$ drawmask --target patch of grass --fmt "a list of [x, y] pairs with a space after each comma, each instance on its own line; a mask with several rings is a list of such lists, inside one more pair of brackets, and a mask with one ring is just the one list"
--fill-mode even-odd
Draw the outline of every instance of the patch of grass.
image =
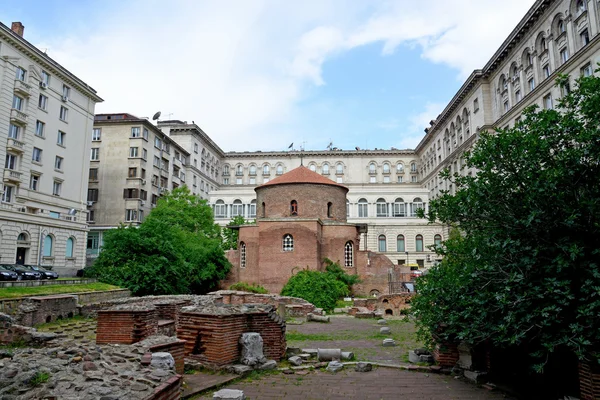
[[46, 372], [43, 372], [39, 371], [29, 380], [29, 384], [32, 386], [37, 386], [47, 382], [50, 378], [50, 374]]
[[55, 280], [59, 281], [72, 280], [78, 280], [89, 279], [91, 278], [75, 277], [60, 277]]
[[349, 307], [353, 306], [353, 301], [345, 301], [341, 299], [338, 299], [336, 303], [335, 308], [342, 308]]
[[250, 383], [254, 381], [259, 380], [264, 377], [270, 375], [278, 374], [281, 373], [277, 370], [254, 370], [250, 372], [242, 379], [245, 383], [246, 382]]
[[14, 287], [0, 288], [0, 299], [6, 299], [17, 298], [27, 296], [60, 294], [75, 293], [97, 291], [107, 291], [121, 288], [117, 286], [96, 282], [97, 283], [84, 284], [62, 285], [27, 287]]
[[253, 284], [249, 284], [244, 282], [239, 282], [235, 284], [234, 284], [229, 287], [230, 290], [234, 290], [254, 293], [261, 294], [267, 294], [269, 293], [267, 289], [266, 289], [262, 286]]
[[86, 317], [79, 315], [75, 315], [74, 317], [61, 319], [52, 322], [40, 324], [36, 325], [35, 328], [41, 331], [45, 331], [52, 327], [58, 327], [74, 322], [83, 322], [94, 321], [94, 319]]

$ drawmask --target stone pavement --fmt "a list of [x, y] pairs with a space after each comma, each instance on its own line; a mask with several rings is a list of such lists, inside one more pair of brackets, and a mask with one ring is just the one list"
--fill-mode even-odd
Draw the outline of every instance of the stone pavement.
[[[311, 372], [305, 375], [287, 375], [281, 374], [267, 375], [257, 380], [249, 381], [243, 381], [225, 386], [227, 389], [242, 389], [249, 400], [276, 399], [296, 400], [337, 399], [386, 400], [408, 398], [412, 400], [442, 400], [459, 399], [488, 400], [511, 399], [500, 392], [492, 392], [463, 381], [455, 379], [451, 376], [414, 372], [389, 368], [378, 368], [372, 372], [360, 373], [356, 372], [351, 368], [347, 368], [336, 374], [319, 371]], [[212, 398], [212, 392], [200, 397], [207, 400]]]

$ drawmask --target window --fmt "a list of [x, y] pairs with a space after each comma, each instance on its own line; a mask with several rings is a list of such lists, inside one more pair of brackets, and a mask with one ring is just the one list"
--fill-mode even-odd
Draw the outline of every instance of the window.
[[276, 166], [276, 175], [282, 175], [284, 170], [283, 171], [283, 166], [280, 164]]
[[344, 251], [344, 266], [347, 267], [353, 267], [353, 244], [350, 240], [345, 244]]
[[92, 161], [98, 161], [99, 159], [99, 148], [91, 148], [90, 159]]
[[66, 144], [66, 133], [62, 131], [59, 130], [58, 132], [57, 139], [57, 144], [64, 147]]
[[143, 160], [147, 160], [147, 149], [143, 148], [142, 151], [142, 158]]
[[5, 164], [5, 168], [12, 170], [15, 170], [17, 167], [17, 156], [13, 154], [9, 153], [7, 153], [6, 156]]
[[330, 173], [329, 164], [325, 163], [322, 166], [322, 174], [325, 175], [329, 175]]
[[294, 216], [298, 215], [298, 204], [296, 200], [292, 200], [290, 204], [290, 213], [293, 217]]
[[32, 156], [32, 161], [36, 162], [41, 163], [42, 159], [42, 150], [38, 148], [34, 147], [33, 149]]
[[90, 201], [97, 202], [98, 200], [99, 189], [88, 189], [87, 197], [87, 201], [90, 202]]
[[358, 217], [361, 218], [367, 218], [368, 216], [368, 203], [366, 199], [362, 198], [358, 201]]
[[588, 63], [583, 67], [582, 67], [580, 71], [582, 76], [587, 77], [591, 76], [593, 74], [593, 70], [591, 65], [592, 64]]
[[133, 209], [127, 209], [126, 212], [125, 221], [128, 222], [133, 222], [137, 221], [137, 210]]
[[423, 236], [421, 235], [417, 235], [415, 239], [416, 247], [416, 251], [418, 252], [422, 252], [423, 250]]
[[131, 130], [131, 138], [139, 138], [140, 136], [140, 127], [132, 127]]
[[403, 164], [400, 163], [396, 165], [396, 171], [399, 175], [400, 174], [404, 172], [404, 168]]
[[90, 168], [89, 171], [89, 180], [92, 181], [97, 181], [98, 179], [98, 168]]
[[241, 268], [245, 268], [246, 266], [246, 245], [244, 242], [240, 242], [240, 266]]
[[63, 169], [63, 157], [57, 156], [55, 158], [55, 169], [60, 171], [61, 170]]
[[395, 217], [406, 217], [406, 206], [403, 199], [401, 198], [396, 198], [393, 204], [392, 216]]
[[138, 147], [130, 147], [129, 152], [129, 158], [131, 158], [138, 157]]
[[518, 89], [515, 93], [515, 98], [516, 102], [520, 102], [522, 98], [521, 91], [519, 90]]
[[148, 140], [149, 136], [149, 133], [147, 128], [144, 128], [143, 131], [143, 138], [146, 140]]
[[74, 240], [73, 238], [68, 238], [66, 242], [66, 250], [65, 254], [66, 258], [73, 258], [73, 254]]
[[231, 206], [231, 216], [232, 218], [238, 216], [244, 216], [244, 206], [241, 201], [242, 200], [236, 199]]
[[269, 165], [264, 165], [263, 168], [263, 175], [270, 175], [270, 169]]
[[21, 81], [25, 81], [26, 74], [26, 70], [21, 67], [17, 67], [16, 72], [16, 79]]
[[8, 203], [12, 202], [14, 187], [12, 186], [4, 185], [4, 189], [2, 193], [2, 202], [6, 202]]
[[543, 98], [544, 108], [548, 110], [553, 109], [553, 105], [552, 98], [551, 94], [548, 94]]
[[64, 98], [68, 99], [70, 96], [70, 87], [66, 85], [63, 84], [62, 90], [62, 94], [63, 98]]
[[543, 74], [544, 78], [548, 78], [550, 75], [550, 69], [549, 65], [545, 65], [544, 67], [543, 65]]
[[425, 209], [425, 203], [421, 200], [423, 199], [416, 197], [411, 204], [411, 208], [410, 213], [411, 213], [411, 217], [416, 217], [417, 215], [417, 210], [420, 209]]
[[383, 166], [383, 173], [385, 174], [389, 174], [390, 172], [390, 164], [388, 163], [384, 163]]
[[227, 216], [227, 207], [224, 202], [223, 200], [217, 200], [215, 204], [214, 210], [215, 214], [215, 218], [226, 218]]
[[337, 164], [336, 165], [336, 174], [343, 174], [343, 164], [339, 163]]
[[288, 234], [285, 234], [283, 238], [283, 251], [286, 252], [290, 252], [294, 250], [294, 244], [292, 235]]
[[229, 183], [229, 178], [223, 178], [223, 183], [224, 185], [228, 185]]
[[100, 141], [101, 139], [101, 128], [94, 128], [92, 134], [92, 141]]
[[50, 81], [50, 76], [46, 71], [42, 70], [41, 75], [41, 82], [45, 83], [47, 87], [49, 85]]
[[535, 89], [535, 82], [534, 78], [532, 78], [528, 80], [529, 91], [531, 92], [532, 91]]
[[509, 108], [509, 104], [508, 101], [505, 101], [503, 104], [503, 109], [504, 113], [508, 112]]
[[194, 152], [197, 153], [198, 153], [198, 144], [196, 143], [194, 143]]
[[40, 176], [38, 175], [34, 175], [32, 174], [30, 178], [30, 182], [29, 189], [34, 191], [38, 191], [39, 190], [39, 186]]
[[[86, 222], [91, 222], [91, 223], [95, 222], [95, 210], [88, 210]], [[88, 237], [89, 239], [89, 236]]]
[[250, 165], [249, 170], [249, 175], [251, 176], [255, 176], [256, 174], [256, 166], [254, 165]]
[[405, 252], [405, 239], [403, 235], [398, 235], [397, 238], [397, 252]]
[[256, 216], [256, 200], [252, 200], [249, 206], [248, 215], [249, 218], [255, 218]]
[[434, 242], [436, 249], [440, 249], [441, 248], [442, 240], [442, 236], [438, 234], [437, 233], [434, 237]]
[[375, 176], [370, 176], [369, 179], [369, 183], [376, 183], [377, 181], [377, 177]]
[[329, 218], [333, 218], [333, 210], [332, 206], [333, 206], [331, 202], [328, 202], [327, 205], [327, 217]]
[[376, 206], [376, 216], [379, 217], [387, 217], [388, 215], [388, 204], [385, 199], [381, 198], [380, 197], [377, 201]]
[[397, 183], [403, 183], [403, 176], [397, 176]]
[[161, 162], [159, 157], [158, 156], [154, 156], [153, 162], [153, 166], [159, 168], [161, 167]]
[[38, 103], [38, 107], [43, 110], [47, 110], [48, 97], [45, 96], [41, 94], [39, 96]]
[[136, 199], [140, 198], [140, 194], [138, 189], [136, 188], [125, 188], [123, 191], [123, 198], [126, 199]]
[[317, 169], [315, 164], [311, 164], [310, 166], [309, 164], [309, 169], [314, 172], [316, 172], [316, 168]]
[[576, 16], [578, 16], [580, 15], [587, 10], [587, 1], [585, 0], [578, 0], [576, 6]]
[[129, 167], [128, 170], [128, 176], [129, 178], [133, 178], [137, 177], [137, 168], [135, 167]]
[[55, 196], [60, 196], [62, 187], [62, 182], [58, 181], [54, 181], [53, 184], [53, 189], [52, 194]]
[[8, 137], [14, 139], [19, 139], [20, 133], [20, 127], [16, 125], [12, 124], [10, 124], [9, 127]]
[[411, 163], [410, 167], [411, 171], [411, 173], [413, 173], [417, 172], [417, 167], [416, 163], [412, 162], [414, 163]]
[[378, 240], [378, 251], [381, 252], [386, 252], [387, 247], [386, 240], [386, 236], [384, 235], [379, 235]]
[[46, 257], [51, 257], [53, 253], [53, 239], [51, 235], [47, 235], [44, 239], [43, 248], [43, 256]]
[[160, 150], [161, 148], [162, 150], [162, 142], [161, 140], [157, 135], [154, 140], [154, 146]]
[[473, 105], [474, 113], [476, 113], [479, 109], [479, 103], [477, 97], [475, 100], [474, 98]]
[[68, 110], [66, 107], [62, 106], [61, 106], [59, 115], [59, 119], [66, 122], [68, 117]]
[[237, 165], [236, 168], [235, 175], [238, 176], [243, 176], [243, 166], [241, 165]]
[[242, 185], [243, 183], [243, 182], [242, 178], [236, 178], [236, 185]]
[[37, 120], [36, 123], [35, 135], [40, 137], [44, 137], [45, 127], [45, 123], [41, 121]]
[[383, 183], [390, 183], [390, 176], [384, 176], [383, 179]]
[[542, 52], [546, 50], [547, 50], [547, 43], [545, 38], [542, 38], [540, 42], [540, 48]]
[[581, 47], [586, 46], [590, 41], [589, 34], [587, 29], [586, 29], [580, 33]]
[[566, 48], [564, 48], [560, 50], [560, 56], [562, 65], [563, 64], [568, 61], [569, 57], [568, 49]]
[[13, 96], [13, 101], [12, 108], [22, 111], [22, 109], [24, 105], [24, 99], [16, 95]]
[[374, 163], [370, 163], [369, 166], [369, 174], [376, 174], [376, 164]]

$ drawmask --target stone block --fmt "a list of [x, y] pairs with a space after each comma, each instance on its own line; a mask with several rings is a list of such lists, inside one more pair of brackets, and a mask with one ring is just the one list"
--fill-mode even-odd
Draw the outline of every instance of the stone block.
[[308, 354], [312, 357], [316, 357], [318, 353], [318, 350], [316, 349], [302, 349], [302, 352]]
[[312, 357], [311, 354], [307, 353], [302, 353], [298, 355], [301, 359], [306, 360], [310, 359]]
[[409, 350], [408, 353], [408, 359], [410, 363], [416, 363], [420, 362], [419, 359], [419, 355], [417, 355], [415, 351]]
[[317, 357], [319, 361], [324, 361], [341, 360], [341, 349], [319, 349], [321, 348], [317, 349]]
[[258, 367], [259, 370], [273, 370], [277, 368], [277, 362], [274, 360], [269, 360], [264, 363], [260, 364]]
[[231, 366], [228, 369], [229, 371], [238, 375], [243, 375], [253, 370], [252, 367], [245, 365], [240, 364], [236, 364]]
[[379, 319], [377, 322], [377, 324], [382, 325], [386, 325], [388, 324], [387, 320], [383, 319]]
[[468, 370], [473, 367], [473, 362], [471, 350], [470, 346], [463, 342], [461, 342], [457, 347], [459, 355], [458, 364], [461, 368]]
[[245, 400], [246, 398], [243, 391], [234, 389], [221, 389], [213, 394], [213, 400]]
[[371, 363], [363, 362], [358, 362], [355, 367], [355, 371], [360, 372], [368, 372], [372, 370], [372, 365]]
[[434, 359], [433, 355], [419, 355], [419, 362], [424, 363], [432, 364], [434, 363]]
[[316, 315], [312, 313], [308, 313], [307, 316], [307, 321], [310, 322], [310, 321], [319, 322], [329, 323], [330, 322], [330, 318], [331, 317], [327, 316]]
[[381, 327], [380, 329], [380, 333], [383, 334], [391, 334], [391, 331], [389, 327]]
[[293, 356], [288, 359], [289, 363], [295, 366], [298, 366], [302, 365], [303, 361], [301, 357], [297, 356]]
[[330, 372], [337, 372], [343, 369], [344, 367], [344, 366], [341, 362], [337, 361], [332, 361], [327, 365], [326, 370]]
[[157, 353], [152, 353], [151, 366], [155, 368], [171, 370], [175, 367], [175, 361], [173, 357], [170, 353], [164, 352], [155, 352]]
[[465, 369], [464, 374], [465, 378], [473, 382], [477, 383], [481, 383], [485, 381], [487, 377], [487, 372], [482, 372], [466, 370]]
[[387, 339], [384, 339], [382, 344], [383, 344], [384, 347], [394, 347], [396, 344], [394, 340], [390, 338], [385, 338]]
[[289, 357], [298, 355], [303, 352], [302, 351], [300, 348], [296, 347], [287, 347], [286, 350], [286, 356]]
[[344, 360], [352, 360], [354, 357], [354, 353], [352, 352], [341, 352], [341, 359]]
[[263, 363], [267, 360], [263, 353], [263, 342], [262, 338], [259, 333], [251, 332], [249, 333], [243, 333], [240, 338], [239, 342], [241, 346], [241, 363], [246, 365], [253, 366]]

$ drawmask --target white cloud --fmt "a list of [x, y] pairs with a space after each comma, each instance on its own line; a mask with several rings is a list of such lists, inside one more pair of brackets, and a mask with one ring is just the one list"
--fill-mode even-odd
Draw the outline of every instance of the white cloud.
[[[499, 3], [494, 0], [432, 0], [427, 2], [385, 1], [375, 4], [335, 0], [329, 1], [279, 2], [267, 0], [225, 1], [195, 1], [173, 0], [166, 6], [164, 2], [135, 0], [127, 3], [117, 2], [119, 8], [97, 6], [84, 30], [60, 38], [47, 33], [37, 47], [49, 49], [47, 53], [95, 88], [106, 101], [97, 106], [97, 112], [128, 112], [141, 116], [150, 116], [159, 109], [173, 118], [197, 122], [225, 150], [277, 149], [287, 146], [300, 133], [288, 127], [302, 115], [300, 110], [312, 87], [325, 84], [321, 68], [331, 58], [358, 47], [381, 42], [383, 55], [393, 53], [401, 43], [421, 47], [423, 58], [456, 68], [462, 77], [483, 65], [534, 0], [509, 0]], [[429, 120], [437, 115], [439, 104], [429, 103], [423, 112], [407, 122], [399, 121], [397, 116], [389, 116], [398, 125], [411, 125], [407, 137], [400, 142], [405, 147], [412, 147]], [[302, 136], [312, 135], [315, 142], [321, 140], [322, 132], [302, 132]]]

